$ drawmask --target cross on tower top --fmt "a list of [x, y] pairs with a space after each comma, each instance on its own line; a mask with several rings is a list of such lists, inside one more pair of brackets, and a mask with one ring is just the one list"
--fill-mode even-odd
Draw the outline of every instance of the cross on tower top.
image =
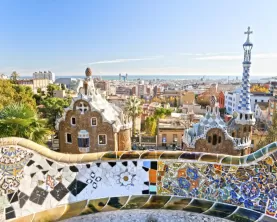
[[247, 31], [243, 33], [246, 34], [247, 34], [247, 39], [249, 39], [249, 35], [254, 33], [252, 32], [254, 31], [250, 31], [250, 27], [248, 27]]

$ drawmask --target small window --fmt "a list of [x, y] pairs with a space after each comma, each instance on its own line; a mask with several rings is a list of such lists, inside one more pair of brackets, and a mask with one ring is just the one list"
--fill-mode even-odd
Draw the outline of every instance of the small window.
[[97, 124], [97, 118], [95, 117], [94, 116], [91, 120], [91, 124], [92, 126], [96, 126]]
[[246, 127], [245, 125], [243, 131], [246, 132]]
[[106, 141], [107, 143], [106, 139], [106, 135], [104, 134], [100, 134], [102, 135], [98, 135], [98, 144], [101, 145], [106, 145]]
[[177, 142], [178, 138], [177, 139], [177, 134], [173, 134], [173, 142]]
[[245, 118], [247, 121], [248, 117], [248, 114], [245, 114]]
[[72, 143], [72, 139], [71, 134], [67, 133], [66, 134], [66, 143]]
[[211, 136], [208, 136], [208, 143], [211, 143]]
[[218, 142], [220, 145], [221, 141], [221, 136], [219, 136], [218, 138]]
[[71, 118], [71, 123], [72, 125], [76, 125], [76, 118], [74, 117]]
[[232, 137], [235, 137], [235, 132], [232, 132]]
[[212, 144], [215, 145], [217, 144], [217, 135], [215, 133], [213, 136], [213, 140]]

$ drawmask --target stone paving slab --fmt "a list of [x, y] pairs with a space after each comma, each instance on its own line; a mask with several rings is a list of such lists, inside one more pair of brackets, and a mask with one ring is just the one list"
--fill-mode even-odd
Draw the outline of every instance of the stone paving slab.
[[199, 222], [197, 221], [204, 222], [227, 222], [230, 220], [208, 216], [201, 214], [197, 214], [183, 211], [167, 210], [122, 210], [118, 211], [108, 212], [103, 212], [99, 213], [76, 217], [65, 220], [62, 222], [92, 222], [96, 221], [107, 222]]

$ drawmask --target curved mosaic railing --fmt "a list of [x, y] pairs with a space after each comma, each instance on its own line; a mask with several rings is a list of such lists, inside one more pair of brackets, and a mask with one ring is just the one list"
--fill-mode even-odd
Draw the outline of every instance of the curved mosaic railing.
[[75, 216], [103, 211], [135, 209], [172, 209], [190, 211], [228, 219], [234, 221], [275, 221], [277, 210], [277, 165], [276, 161], [277, 155], [277, 143], [270, 144], [252, 154], [241, 157], [217, 154], [185, 152], [181, 151], [154, 151], [110, 152], [90, 154], [80, 154], [76, 155], [57, 153], [28, 140], [19, 138], [2, 138], [0, 142], [0, 211], [2, 206], [4, 219], [16, 221], [57, 221]]

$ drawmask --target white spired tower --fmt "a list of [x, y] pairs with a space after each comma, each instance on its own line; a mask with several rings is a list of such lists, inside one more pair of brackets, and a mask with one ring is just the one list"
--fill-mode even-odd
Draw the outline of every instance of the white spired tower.
[[249, 77], [250, 77], [251, 56], [251, 52], [253, 45], [250, 41], [250, 34], [254, 33], [251, 31], [249, 26], [248, 29], [245, 33], [247, 36], [246, 42], [243, 44], [244, 54], [243, 68], [242, 87], [240, 97], [240, 99], [237, 111], [236, 110], [237, 114], [235, 121], [235, 123], [240, 127], [236, 128], [238, 129], [237, 134], [240, 139], [241, 137], [242, 144], [245, 144], [245, 146], [249, 146], [251, 143], [252, 127], [255, 123], [255, 119], [253, 113], [251, 109], [250, 100], [250, 81]]

